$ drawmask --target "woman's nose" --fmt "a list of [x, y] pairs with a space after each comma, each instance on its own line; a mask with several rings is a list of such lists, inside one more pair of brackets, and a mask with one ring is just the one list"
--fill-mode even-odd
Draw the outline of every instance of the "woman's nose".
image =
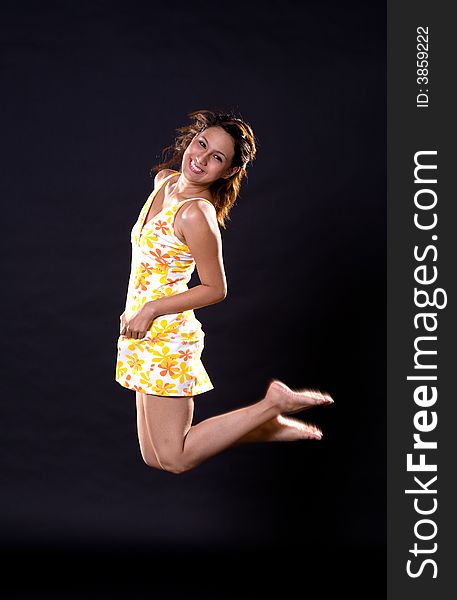
[[209, 153], [205, 151], [204, 151], [196, 157], [198, 163], [203, 164], [201, 165], [206, 165], [208, 159]]

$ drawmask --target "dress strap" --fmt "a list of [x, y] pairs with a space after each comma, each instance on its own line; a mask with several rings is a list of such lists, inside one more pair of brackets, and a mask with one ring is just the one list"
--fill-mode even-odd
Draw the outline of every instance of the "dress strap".
[[209, 200], [205, 198], [199, 197], [194, 197], [196, 198], [191, 198], [185, 199], [179, 202], [178, 202], [176, 206], [179, 207], [183, 205], [184, 203], [195, 200], [203, 200], [207, 202], [212, 206], [214, 207], [214, 204]]
[[215, 208], [213, 203], [208, 200], [209, 199], [203, 198], [188, 198], [176, 203], [174, 206], [174, 208], [171, 219], [172, 224], [174, 227], [174, 223], [177, 216], [178, 210], [186, 203], [190, 201], [196, 200], [198, 199], [203, 200], [210, 204]]
[[174, 171], [174, 172], [163, 178], [160, 182], [158, 188], [159, 189], [163, 187], [165, 183], [173, 177], [174, 177], [181, 172], [178, 171]]

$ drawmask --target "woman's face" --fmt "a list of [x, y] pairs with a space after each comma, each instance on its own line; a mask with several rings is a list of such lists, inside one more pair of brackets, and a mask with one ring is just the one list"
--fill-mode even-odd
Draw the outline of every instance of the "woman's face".
[[228, 177], [240, 167], [230, 168], [233, 159], [235, 149], [233, 137], [222, 128], [217, 126], [213, 126], [206, 129], [195, 136], [187, 148], [183, 156], [182, 165], [182, 171], [189, 180], [196, 183], [209, 184], [217, 180], [222, 177]]

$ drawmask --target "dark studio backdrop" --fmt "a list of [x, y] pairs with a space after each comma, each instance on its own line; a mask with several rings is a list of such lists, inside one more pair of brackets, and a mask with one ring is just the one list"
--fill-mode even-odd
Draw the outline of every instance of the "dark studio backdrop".
[[[2, 353], [0, 510], [4, 597], [112, 598], [116, 590], [130, 598], [182, 592], [194, 598], [261, 597], [275, 586], [304, 591], [313, 584], [324, 598], [336, 580], [341, 590], [363, 593], [365, 581], [376, 580], [384, 587], [386, 535], [385, 360], [386, 164], [386, 3], [374, 2], [154, 3], [88, 2], [4, 2], [1, 9], [2, 261]], [[195, 398], [195, 421], [260, 400], [271, 376], [293, 387], [316, 387], [330, 392], [336, 404], [297, 415], [323, 427], [323, 441], [239, 446], [209, 460], [194, 471], [178, 476], [150, 469], [141, 461], [136, 434], [134, 393], [113, 381], [120, 313], [124, 310], [131, 256], [130, 231], [152, 187], [150, 171], [191, 111], [202, 108], [235, 110], [251, 124], [259, 141], [258, 154], [222, 236], [229, 292], [224, 302], [195, 311], [206, 334], [202, 359], [216, 389]], [[20, 579], [9, 576], [13, 565], [23, 569]], [[213, 590], [207, 573], [215, 575], [218, 587]]]

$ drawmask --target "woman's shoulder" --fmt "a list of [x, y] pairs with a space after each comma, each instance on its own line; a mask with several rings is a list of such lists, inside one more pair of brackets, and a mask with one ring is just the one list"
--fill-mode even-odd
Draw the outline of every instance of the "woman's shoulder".
[[171, 169], [163, 169], [159, 171], [158, 172], [154, 179], [154, 186], [156, 186], [167, 177], [174, 173], [179, 173], [175, 170]]

